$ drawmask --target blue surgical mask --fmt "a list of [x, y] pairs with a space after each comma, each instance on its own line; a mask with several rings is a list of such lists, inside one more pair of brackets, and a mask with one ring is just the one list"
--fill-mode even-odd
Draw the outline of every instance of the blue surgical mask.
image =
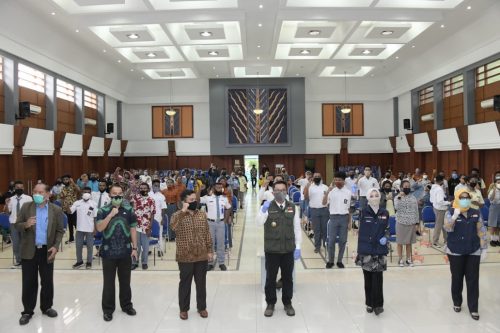
[[471, 203], [471, 200], [469, 199], [464, 198], [459, 200], [459, 204], [461, 208], [469, 208]]
[[39, 194], [34, 194], [33, 197], [33, 201], [38, 205], [44, 202], [44, 196]]
[[457, 179], [458, 178], [458, 174], [454, 173], [452, 173], [452, 177], [453, 179]]

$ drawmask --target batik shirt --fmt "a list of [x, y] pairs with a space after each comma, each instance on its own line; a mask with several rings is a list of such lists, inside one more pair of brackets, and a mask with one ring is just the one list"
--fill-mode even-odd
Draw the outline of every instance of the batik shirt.
[[137, 231], [139, 232], [146, 233], [146, 230], [150, 229], [152, 221], [156, 212], [156, 207], [154, 199], [149, 196], [144, 197], [144, 196], [138, 194], [133, 197], [131, 203], [133, 204], [136, 218], [137, 222]]
[[[130, 256], [132, 248], [131, 241], [131, 234], [130, 229], [137, 226], [136, 217], [132, 208], [129, 204], [122, 203], [117, 214], [112, 218], [107, 226], [103, 231], [103, 242], [100, 248], [100, 254], [103, 258], [114, 259], [126, 258], [126, 257]], [[106, 218], [113, 208], [111, 203], [100, 208], [97, 214], [96, 221], [96, 226], [103, 221]]]

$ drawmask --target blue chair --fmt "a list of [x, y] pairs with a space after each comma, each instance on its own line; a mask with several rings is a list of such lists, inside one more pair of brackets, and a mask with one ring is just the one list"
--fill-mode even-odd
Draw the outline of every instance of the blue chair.
[[[159, 222], [155, 221], [154, 220], [152, 224], [151, 235], [149, 239], [149, 244], [150, 248], [152, 246], [158, 250], [160, 250], [159, 248], [160, 228]], [[156, 262], [156, 250], [153, 250], [154, 260], [154, 266]]]
[[293, 182], [295, 182], [296, 178], [294, 175], [289, 175], [289, 179]]
[[429, 229], [429, 244], [431, 240], [430, 232], [430, 229], [434, 229], [435, 228], [435, 224], [436, 218], [432, 206], [427, 206], [422, 208], [422, 220], [425, 228]]
[[10, 226], [9, 215], [5, 214], [1, 213], [3, 214], [0, 214], [0, 229], [5, 229], [4, 233], [2, 233], [2, 243], [1, 248], [2, 246], [2, 251], [3, 253], [4, 245], [6, 239], [4, 239], [7, 232], [10, 232]]
[[480, 211], [483, 221], [484, 224], [487, 225], [489, 216], [489, 207], [486, 206], [486, 203], [484, 206], [480, 208]]
[[293, 191], [291, 198], [290, 198], [295, 205], [299, 205], [300, 204], [300, 200], [301, 196], [300, 191], [295, 191], [294, 193]]
[[396, 241], [396, 217], [394, 216], [390, 216], [389, 219], [389, 235], [388, 239], [389, 243], [390, 261], [392, 262], [392, 254], [393, 250], [392, 247], [392, 243], [395, 243]]

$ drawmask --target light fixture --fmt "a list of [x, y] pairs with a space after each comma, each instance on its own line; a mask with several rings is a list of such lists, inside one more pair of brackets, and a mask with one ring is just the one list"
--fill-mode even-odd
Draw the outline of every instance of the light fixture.
[[467, 10], [469, 10], [473, 7], [469, 6], [468, 5]]
[[210, 51], [209, 50], [208, 55], [213, 56], [218, 56], [219, 54], [219, 52], [217, 51]]
[[363, 50], [362, 53], [363, 55], [367, 55], [371, 54], [371, 51], [367, 49]]
[[260, 60], [260, 56], [257, 56], [257, 60]]
[[125, 35], [130, 39], [138, 39], [139, 37], [140, 36], [136, 33], [132, 33]]
[[75, 32], [78, 33], [80, 32], [79, 29], [76, 29]]
[[173, 88], [173, 84], [172, 75], [173, 74], [169, 73], [170, 89], [169, 107], [165, 110], [166, 115], [172, 117], [176, 114], [176, 110], [172, 109], [171, 105], [172, 105]]
[[256, 98], [256, 105], [253, 111], [256, 115], [260, 115], [263, 113], [263, 109], [260, 106], [260, 93], [259, 76], [259, 72], [257, 72], [257, 81]]
[[399, 56], [396, 56], [395, 59], [399, 59]]
[[442, 23], [440, 27], [442, 28], [445, 28], [445, 25], [443, 24]]
[[202, 31], [204, 32], [200, 32], [200, 36], [205, 37], [210, 37], [214, 34], [212, 32], [208, 31]]
[[261, 48], [261, 45], [257, 45], [257, 48]]
[[118, 59], [117, 62], [120, 63], [121, 63], [121, 59]]
[[350, 113], [351, 111], [351, 106], [347, 104], [347, 78], [346, 71], [344, 71], [344, 92], [345, 94], [344, 103], [341, 107], [341, 113], [346, 114]]
[[308, 35], [312, 36], [316, 36], [320, 35], [321, 31], [319, 30], [310, 30], [308, 33]]
[[144, 77], [141, 77], [141, 80], [144, 80]]
[[146, 55], [148, 56], [146, 57], [153, 58], [157, 56], [156, 53], [152, 52], [148, 52]]
[[129, 70], [132, 72], [135, 70], [132, 68]]
[[260, 4], [259, 7], [259, 9], [263, 9], [263, 4]]
[[380, 33], [385, 36], [389, 36], [393, 34], [395, 32], [391, 30], [384, 30]]
[[262, 23], [258, 23], [258, 27], [262, 27]]
[[55, 12], [51, 12], [51, 15], [54, 16], [57, 14]]
[[106, 49], [103, 49], [103, 53], [106, 53], [107, 52]]
[[413, 45], [412, 44], [411, 48], [415, 48], [417, 46]]
[[304, 49], [299, 52], [299, 53], [303, 55], [309, 55], [311, 53], [310, 50]]

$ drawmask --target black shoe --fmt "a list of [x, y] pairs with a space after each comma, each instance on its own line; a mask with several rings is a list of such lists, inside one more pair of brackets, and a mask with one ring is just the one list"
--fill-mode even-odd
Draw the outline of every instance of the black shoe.
[[151, 255], [152, 253], [152, 251], [148, 251], [148, 255]]
[[87, 269], [91, 269], [92, 268], [92, 264], [89, 262], [87, 262], [86, 265], [85, 269], [86, 268]]
[[480, 319], [480, 317], [478, 313], [476, 312], [471, 312], [471, 316], [475, 321], [476, 319], [476, 321]]
[[500, 241], [495, 241], [496, 246], [500, 246]]
[[342, 269], [345, 268], [344, 264], [341, 262], [337, 262], [337, 264], [336, 264], [338, 268]]
[[142, 268], [143, 270], [147, 270], [148, 269], [148, 265], [146, 264], [142, 264]]
[[286, 314], [289, 316], [295, 316], [295, 311], [292, 305], [290, 304], [284, 306]]
[[454, 306], [453, 308], [456, 313], [462, 312], [461, 311], [461, 306]]
[[28, 314], [23, 314], [19, 320], [19, 324], [21, 325], [25, 325], [29, 323], [29, 322], [32, 317], [32, 315]]
[[163, 257], [163, 252], [162, 251], [158, 251], [158, 257], [160, 257], [158, 258]]
[[214, 266], [209, 264], [207, 268], [207, 271], [212, 271], [214, 268]]
[[326, 269], [330, 269], [335, 265], [331, 262], [327, 262], [327, 263], [325, 267]]
[[64, 242], [66, 243], [64, 244], [69, 244], [74, 243], [74, 240], [69, 240]]
[[135, 270], [138, 266], [137, 264], [133, 264], [132, 263], [131, 270]]
[[58, 316], [57, 311], [51, 308], [43, 312], [44, 315], [46, 315], [51, 318], [54, 318]]
[[113, 315], [111, 314], [104, 313], [103, 316], [104, 321], [108, 322], [112, 320], [113, 319]]
[[496, 241], [490, 241], [490, 246], [494, 247], [498, 246]]
[[276, 288], [277, 290], [281, 290], [283, 287], [283, 283], [281, 277], [276, 283]]
[[367, 313], [373, 313], [373, 308], [369, 306], [367, 306], [366, 309]]
[[416, 235], [419, 236], [421, 236], [421, 233], [418, 231], [416, 231]]
[[136, 311], [135, 309], [131, 307], [132, 308], [129, 308], [122, 311], [124, 312], [128, 315], [130, 316], [134, 316], [136, 315]]
[[314, 251], [314, 253], [319, 253], [320, 249], [319, 248], [315, 248]]
[[84, 265], [83, 261], [79, 262], [76, 262], [72, 267], [73, 269], [77, 269], [83, 266]]
[[314, 234], [309, 234], [308, 236], [311, 240], [314, 236]]
[[220, 270], [223, 271], [227, 271], [227, 266], [226, 268], [225, 264], [220, 264], [222, 265], [219, 265]]
[[264, 316], [267, 317], [271, 317], [273, 315], [275, 306], [274, 304], [268, 304], [264, 313]]
[[382, 313], [384, 312], [384, 311], [383, 307], [378, 307], [374, 308], [374, 312], [376, 316], [377, 314], [377, 316]]

